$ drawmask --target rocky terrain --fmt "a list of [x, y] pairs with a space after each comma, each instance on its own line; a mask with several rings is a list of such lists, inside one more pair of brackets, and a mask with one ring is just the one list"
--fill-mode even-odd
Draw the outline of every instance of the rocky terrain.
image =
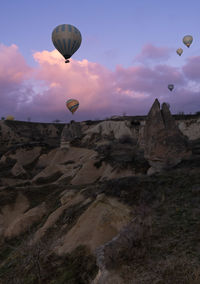
[[68, 124], [51, 124], [14, 121], [0, 121], [0, 284], [20, 283], [71, 284], [85, 283], [96, 284], [122, 283], [126, 284], [171, 283], [195, 284], [200, 283], [200, 136], [200, 114], [181, 117], [172, 116], [167, 104], [162, 104], [156, 99], [146, 117], [115, 117], [101, 121], [85, 121], [80, 123], [72, 121]]

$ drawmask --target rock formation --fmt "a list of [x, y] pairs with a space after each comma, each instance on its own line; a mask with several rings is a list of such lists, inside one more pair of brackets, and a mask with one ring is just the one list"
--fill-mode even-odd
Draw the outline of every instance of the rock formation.
[[28, 144], [29, 145], [36, 146], [47, 145], [51, 147], [59, 147], [60, 137], [62, 131], [64, 126], [64, 124], [47, 123], [43, 123], [18, 121], [14, 121], [0, 120], [0, 156], [4, 153], [11, 147], [15, 147], [15, 148], [24, 146]]
[[[116, 235], [113, 239], [102, 245], [97, 248], [95, 252], [97, 259], [97, 264], [99, 268], [99, 273], [96, 278], [91, 284], [96, 284], [107, 283], [110, 281], [111, 275], [110, 271], [116, 270], [115, 276], [119, 277], [118, 273], [119, 273], [117, 265], [120, 262], [121, 258], [131, 258], [135, 254], [136, 259], [137, 257], [136, 253], [138, 244], [140, 244], [141, 240], [143, 241], [149, 238], [152, 232], [151, 229], [152, 223], [152, 219], [149, 208], [144, 207], [140, 206], [135, 208], [135, 215], [133, 219], [126, 225], [121, 229], [120, 233]], [[124, 283], [123, 281], [118, 283]]]
[[81, 138], [82, 134], [81, 125], [79, 122], [74, 122], [73, 120], [69, 123], [71, 124], [66, 124], [66, 125], [63, 130], [61, 136], [61, 142], [60, 147], [63, 148], [69, 148], [70, 142], [74, 140], [74, 139]]
[[[194, 115], [182, 122], [183, 133], [178, 129], [181, 124], [178, 117], [172, 118], [166, 103], [161, 108], [157, 99], [149, 112], [146, 122], [144, 117], [124, 117], [120, 122], [120, 117], [116, 120], [73, 122], [64, 126], [59, 124], [38, 124], [12, 121], [0, 123], [0, 283], [28, 283], [72, 283], [117, 284], [136, 283], [140, 284], [157, 283], [190, 283], [188, 274], [195, 278], [195, 264], [199, 270], [199, 228], [200, 212], [199, 208], [200, 198], [200, 130], [199, 117]], [[184, 263], [181, 252], [186, 252], [191, 255], [193, 263], [187, 257]], [[191, 159], [185, 160], [190, 153], [185, 132], [190, 139], [189, 147], [192, 151]], [[170, 170], [149, 176], [153, 172], [174, 167]], [[200, 283], [199, 276], [196, 283]]]
[[85, 135], [83, 139], [84, 142], [90, 142], [100, 144], [103, 142], [106, 143], [106, 141], [113, 141], [113, 139], [119, 139], [124, 136], [128, 136], [133, 138], [133, 136], [132, 132], [130, 128], [130, 123], [127, 121], [103, 121], [85, 131]]
[[96, 199], [85, 211], [77, 221], [75, 225], [67, 234], [63, 236], [58, 247], [55, 247], [55, 252], [60, 255], [70, 252], [80, 244], [84, 244], [89, 247], [90, 251], [94, 253], [95, 250], [98, 246], [103, 244], [114, 237], [120, 230], [120, 229], [130, 221], [130, 216], [131, 208], [119, 202], [113, 198], [106, 198], [104, 194], [99, 194]]
[[181, 162], [181, 160], [189, 157], [191, 153], [188, 149], [188, 140], [181, 132], [176, 124], [174, 119], [172, 116], [166, 103], [163, 103], [161, 111], [159, 101], [156, 99], [150, 110], [148, 114], [144, 131], [144, 153], [145, 157], [148, 161], [152, 168], [149, 169], [148, 174], [150, 174], [160, 170], [169, 168], [174, 166]]

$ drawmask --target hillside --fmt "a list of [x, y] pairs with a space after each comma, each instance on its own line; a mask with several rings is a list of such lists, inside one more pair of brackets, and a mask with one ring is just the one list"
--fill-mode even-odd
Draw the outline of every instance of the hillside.
[[200, 116], [178, 117], [172, 116], [166, 104], [160, 105], [157, 99], [146, 117], [117, 117], [109, 120], [99, 121], [72, 122], [68, 124], [46, 124], [10, 121], [0, 121], [1, 146], [0, 151], [0, 284], [18, 283], [71, 284], [85, 283], [96, 284], [112, 283], [137, 284], [157, 283], [162, 284], [196, 284], [200, 283], [200, 166]]

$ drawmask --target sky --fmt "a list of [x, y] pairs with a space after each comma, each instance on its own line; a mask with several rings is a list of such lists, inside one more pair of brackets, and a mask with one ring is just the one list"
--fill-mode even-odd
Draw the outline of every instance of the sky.
[[[18, 120], [38, 122], [51, 122], [57, 119], [63, 122], [103, 119], [116, 115], [147, 115], [156, 97], [161, 103], [166, 102], [170, 104], [170, 109], [173, 114], [181, 112], [188, 113], [194, 113], [200, 110], [200, 0], [174, 0], [161, 1], [157, 0], [81, 0], [71, 1], [61, 0], [57, 1], [49, 0], [1, 0], [0, 23], [0, 118], [11, 114]], [[55, 48], [51, 39], [52, 29], [61, 24], [72, 24], [80, 30], [82, 37], [82, 42], [80, 47], [67, 64], [62, 56]], [[71, 98], [79, 100], [80, 106], [73, 116], [66, 107], [66, 101]], [[188, 49], [181, 41], [185, 35], [193, 35], [193, 42]], [[168, 84], [174, 84], [174, 89], [171, 93], [167, 88]], [[176, 51], [180, 46], [183, 50], [183, 54], [178, 56]]]

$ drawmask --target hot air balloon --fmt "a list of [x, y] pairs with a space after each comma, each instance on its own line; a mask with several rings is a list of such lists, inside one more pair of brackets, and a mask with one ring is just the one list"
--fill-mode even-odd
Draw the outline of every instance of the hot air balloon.
[[77, 110], [79, 106], [79, 102], [75, 99], [69, 99], [66, 103], [67, 108], [72, 112], [72, 114]]
[[58, 26], [53, 30], [52, 35], [52, 41], [55, 47], [63, 56], [66, 60], [65, 63], [68, 63], [69, 61], [68, 59], [77, 51], [81, 44], [82, 38], [80, 31], [74, 26], [72, 25], [67, 24], [63, 24]]
[[179, 56], [181, 56], [182, 52], [183, 54], [183, 49], [182, 48], [178, 48], [176, 51]]
[[187, 35], [183, 37], [183, 43], [189, 48], [191, 44], [193, 41], [193, 37], [191, 35]]
[[6, 120], [14, 120], [14, 116], [10, 115], [9, 114], [6, 118]]
[[171, 92], [174, 88], [174, 85], [173, 84], [169, 84], [168, 87], [168, 88]]

